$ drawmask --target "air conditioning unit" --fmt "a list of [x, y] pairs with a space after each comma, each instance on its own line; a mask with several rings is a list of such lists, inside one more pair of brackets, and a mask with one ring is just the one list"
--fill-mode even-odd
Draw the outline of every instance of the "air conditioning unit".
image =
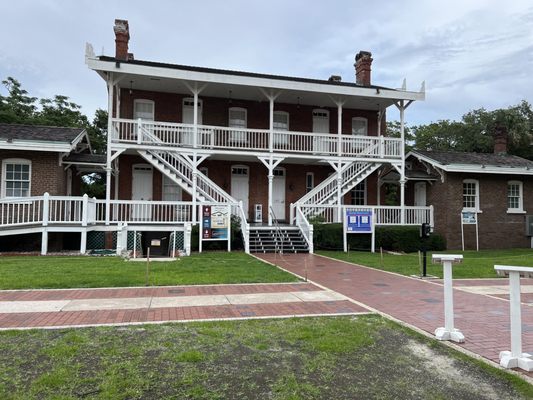
[[526, 236], [533, 236], [533, 215], [526, 215]]

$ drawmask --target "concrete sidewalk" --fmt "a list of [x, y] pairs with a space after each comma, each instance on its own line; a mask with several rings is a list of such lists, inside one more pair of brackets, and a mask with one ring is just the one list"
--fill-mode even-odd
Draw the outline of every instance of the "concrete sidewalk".
[[[433, 335], [436, 328], [444, 325], [444, 311], [443, 290], [442, 281], [425, 281], [331, 259], [323, 256], [305, 254], [285, 255], [263, 254], [258, 257], [301, 276], [307, 275], [309, 280], [346, 296], [355, 301], [376, 311], [390, 316]], [[507, 296], [500, 292], [498, 296], [481, 294], [472, 291], [471, 287], [496, 286], [501, 290], [507, 279], [474, 283], [454, 281], [455, 327], [462, 331], [467, 341], [460, 346], [474, 353], [498, 363], [500, 350], [510, 350], [510, 329], [509, 302], [502, 297]], [[523, 351], [533, 353], [533, 307], [522, 305]], [[530, 279], [524, 283], [531, 283]], [[533, 377], [533, 373], [526, 374]]]
[[329, 290], [324, 290], [314, 285], [304, 282], [285, 284], [258, 284], [123, 288], [93, 289], [39, 290], [0, 291], [0, 329], [11, 329], [48, 327], [52, 328], [81, 326], [116, 325], [174, 321], [279, 317], [317, 315], [339, 315], [365, 313], [369, 310], [354, 304], [344, 296]]

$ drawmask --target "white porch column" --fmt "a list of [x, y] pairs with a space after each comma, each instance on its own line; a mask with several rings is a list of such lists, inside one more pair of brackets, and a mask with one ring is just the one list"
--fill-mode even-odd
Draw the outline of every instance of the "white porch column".
[[[273, 138], [274, 122], [274, 103], [275, 97], [270, 95], [269, 100], [269, 131], [270, 129], [269, 136], [269, 150], [271, 154], [273, 152], [274, 136]], [[268, 198], [271, 198], [270, 194]]]
[[337, 153], [339, 158], [339, 162], [337, 174], [337, 195], [338, 199], [337, 216], [337, 222], [342, 222], [342, 172], [341, 163], [342, 149], [342, 109], [343, 103], [339, 101], [337, 104], [337, 123], [338, 145]]
[[404, 112], [406, 107], [408, 107], [404, 105], [404, 100], [401, 100], [399, 109], [400, 113], [400, 120], [401, 146], [401, 167], [400, 186], [401, 220], [401, 224], [404, 225], [405, 223], [405, 139], [404, 116]]
[[337, 153], [340, 158], [342, 154], [342, 121], [343, 103], [339, 102], [337, 104], [337, 126], [338, 142], [338, 146]]
[[341, 222], [342, 220], [342, 182], [343, 184], [342, 173], [343, 169], [342, 166], [341, 161], [339, 161], [337, 173], [337, 196], [338, 200], [337, 215], [337, 222]]
[[111, 189], [111, 176], [112, 170], [111, 147], [111, 139], [113, 126], [112, 122], [113, 114], [114, 84], [113, 83], [113, 74], [109, 73], [107, 84], [108, 88], [108, 120], [107, 139], [106, 162], [106, 192], [105, 215], [105, 224], [109, 226], [110, 220], [110, 211]]
[[[193, 157], [193, 166], [194, 168], [192, 174], [192, 209], [192, 216], [193, 224], [195, 224], [197, 220], [197, 198], [196, 200], [197, 194], [197, 182], [198, 174], [197, 176], [198, 170], [197, 171], [198, 163], [198, 158], [196, 154], [196, 152]], [[200, 227], [200, 232], [201, 230], [201, 225]], [[195, 136], [196, 138], [196, 134], [195, 132]]]
[[280, 164], [283, 158], [276, 158], [271, 155], [270, 157], [258, 157], [259, 159], [265, 166], [268, 170], [268, 176], [267, 174], [268, 180], [268, 225], [272, 227], [272, 214], [271, 212], [273, 204], [272, 196], [273, 194], [273, 182], [274, 176], [273, 172], [276, 167]]
[[[196, 88], [193, 93], [194, 104], [193, 111], [193, 122], [194, 126], [193, 133], [194, 137], [193, 138], [193, 147], [197, 149], [198, 141], [198, 91]], [[195, 181], [196, 179], [195, 174], [193, 171], [193, 175]]]

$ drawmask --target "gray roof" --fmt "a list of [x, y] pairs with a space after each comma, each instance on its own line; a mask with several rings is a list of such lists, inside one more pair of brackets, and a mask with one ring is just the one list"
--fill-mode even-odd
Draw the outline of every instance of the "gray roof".
[[59, 127], [32, 125], [12, 124], [0, 123], [0, 139], [9, 140], [43, 141], [71, 143], [84, 131], [84, 128]]
[[84, 164], [106, 164], [107, 158], [105, 154], [101, 154], [79, 153], [72, 153], [63, 159], [63, 163], [70, 163], [75, 164], [79, 163]]
[[414, 150], [411, 152], [430, 159], [442, 165], [452, 165], [456, 164], [465, 165], [476, 165], [500, 167], [523, 168], [533, 168], [533, 161], [528, 160], [517, 156], [505, 154], [485, 153], [463, 152], [450, 152], [430, 151]]

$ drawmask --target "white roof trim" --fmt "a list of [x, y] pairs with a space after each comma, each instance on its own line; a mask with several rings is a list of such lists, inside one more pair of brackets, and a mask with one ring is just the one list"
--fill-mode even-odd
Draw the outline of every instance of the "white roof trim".
[[58, 152], [62, 153], [71, 151], [72, 147], [70, 143], [62, 142], [39, 141], [19, 140], [13, 140], [8, 142], [7, 140], [0, 140], [0, 149], [16, 150], [39, 151]]
[[318, 83], [294, 81], [279, 79], [244, 76], [220, 73], [211, 73], [142, 65], [121, 63], [118, 69], [115, 62], [109, 61], [102, 61], [96, 58], [86, 57], [86, 63], [91, 70], [150, 76], [164, 78], [193, 81], [198, 82], [259, 87], [270, 89], [304, 91], [337, 95], [357, 96], [375, 98], [398, 100], [425, 100], [425, 93], [408, 91], [385, 89], [380, 89], [364, 87], [338, 86]]
[[85, 129], [72, 141], [71, 145], [71, 149], [75, 149], [78, 143], [79, 143], [84, 139], [82, 138], [86, 137], [89, 149], [92, 154], [92, 147], [88, 133]]
[[510, 174], [533, 175], [533, 170], [526, 167], [504, 167], [480, 165], [468, 164], [442, 164], [433, 159], [420, 154], [415, 151], [411, 151], [406, 155], [406, 159], [412, 156], [446, 172], [460, 172], [490, 174]]

